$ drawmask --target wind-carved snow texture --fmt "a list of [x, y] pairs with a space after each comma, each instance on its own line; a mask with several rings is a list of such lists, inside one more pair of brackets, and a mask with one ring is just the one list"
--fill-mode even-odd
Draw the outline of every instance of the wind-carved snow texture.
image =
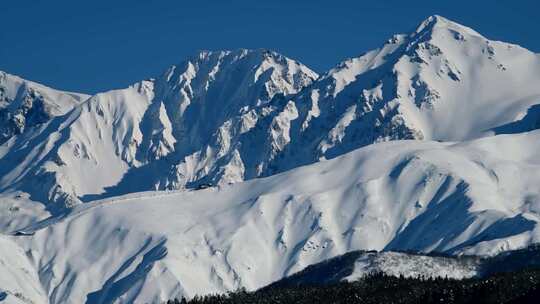
[[[51, 209], [68, 207], [78, 203], [137, 191], [194, 188], [204, 185], [223, 185], [270, 175], [325, 159], [329, 159], [375, 142], [405, 139], [451, 141], [469, 140], [499, 133], [519, 132], [533, 129], [535, 125], [526, 114], [540, 99], [540, 56], [518, 46], [489, 40], [472, 30], [436, 15], [429, 18], [408, 35], [395, 35], [380, 48], [356, 58], [348, 59], [320, 77], [302, 64], [271, 51], [247, 50], [212, 52], [204, 51], [169, 69], [159, 77], [138, 83], [129, 88], [99, 94], [78, 105], [66, 115], [52, 119], [41, 111], [43, 102], [37, 93], [23, 93], [17, 114], [2, 114], [15, 118], [3, 127], [8, 138], [20, 133], [14, 141], [2, 146], [0, 189], [5, 192], [19, 190], [31, 193], [33, 200], [55, 203]], [[25, 117], [38, 127], [26, 133], [16, 117]], [[525, 115], [528, 122], [518, 123]], [[33, 105], [30, 112], [24, 104]]]
[[[0, 254], [19, 264], [26, 260], [32, 267], [29, 287], [12, 285], [10, 295], [19, 291], [34, 303], [49, 302], [153, 302], [185, 295], [227, 291], [240, 287], [255, 289], [325, 259], [357, 249], [442, 251], [451, 254], [469, 253], [492, 254], [538, 242], [539, 186], [537, 112], [540, 96], [540, 56], [515, 45], [488, 40], [473, 30], [433, 15], [409, 34], [395, 35], [380, 48], [344, 62], [320, 76], [298, 62], [267, 50], [203, 51], [153, 78], [125, 88], [91, 96], [57, 91], [4, 73], [0, 74], [0, 195], [2, 199], [0, 227], [26, 254], [20, 257], [16, 250]], [[211, 186], [207, 191], [188, 191]]]
[[[140, 82], [127, 89], [97, 94], [79, 105], [65, 115], [43, 123], [41, 128], [23, 134], [6, 149], [2, 162], [2, 178], [0, 185], [3, 190], [21, 190], [31, 193], [34, 200], [59, 203], [56, 209], [73, 206], [82, 200], [91, 200], [100, 196], [154, 189], [180, 189], [202, 183], [223, 184], [240, 181], [260, 175], [272, 158], [289, 143], [288, 126], [294, 117], [295, 105], [291, 104], [281, 109], [270, 101], [277, 95], [283, 96], [295, 93], [307, 86], [319, 76], [302, 65], [276, 53], [264, 50], [241, 50], [232, 52], [203, 52], [168, 70], [158, 78]], [[250, 148], [265, 152], [251, 153]], [[264, 129], [256, 125], [261, 122], [266, 125]], [[32, 150], [26, 144], [32, 140]]]
[[[494, 255], [501, 251], [522, 248], [540, 241], [540, 187], [540, 154], [540, 129], [529, 133], [494, 136], [463, 143], [441, 143], [430, 141], [398, 141], [374, 144], [339, 157], [265, 178], [197, 191], [155, 191], [133, 194], [75, 206], [69, 214], [51, 218], [18, 230], [10, 239], [26, 252], [51, 303], [93, 301], [99, 303], [159, 302], [170, 298], [228, 291], [243, 287], [253, 290], [292, 274], [312, 264], [355, 250], [407, 250], [453, 254]], [[402, 262], [403, 269], [394, 267], [397, 256], [388, 254], [370, 264], [388, 271], [424, 271], [433, 268], [448, 276], [470, 276], [476, 270], [448, 264], [425, 265]], [[359, 264], [357, 274], [362, 274], [363, 264]]]

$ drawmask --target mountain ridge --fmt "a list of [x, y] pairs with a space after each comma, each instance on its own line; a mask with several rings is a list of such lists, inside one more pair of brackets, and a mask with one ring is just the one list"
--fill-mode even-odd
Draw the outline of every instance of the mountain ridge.
[[[217, 185], [237, 182], [270, 175], [336, 156], [375, 142], [402, 139], [456, 141], [488, 136], [517, 121], [540, 100], [540, 90], [534, 84], [534, 79], [540, 80], [540, 56], [513, 45], [490, 41], [473, 30], [438, 16], [431, 16], [409, 34], [394, 36], [379, 49], [345, 61], [321, 76], [296, 61], [269, 50], [202, 51], [171, 67], [158, 77], [137, 83], [127, 89], [100, 93], [88, 99], [79, 113], [56, 123], [63, 128], [71, 121], [80, 126], [70, 131], [53, 130], [51, 134], [31, 135], [41, 139], [41, 145], [55, 147], [39, 164], [25, 169], [28, 173], [15, 179], [10, 177], [21, 170], [7, 164], [0, 185], [4, 192], [34, 188], [35, 180], [29, 174], [46, 180], [46, 186], [32, 194], [35, 200], [58, 203], [60, 207], [136, 191], [194, 188], [204, 184]], [[80, 179], [78, 172], [87, 171], [97, 175], [104, 167], [113, 168], [110, 174], [96, 180]], [[3, 145], [5, 160], [13, 159], [8, 154], [25, 155], [18, 147]], [[88, 163], [73, 173], [67, 167], [75, 163]], [[55, 140], [62, 131], [68, 136], [60, 141]], [[473, 114], [483, 111], [483, 116], [480, 120]], [[88, 130], [87, 126], [95, 126], [99, 132]]]
[[[53, 153], [54, 163], [60, 166], [70, 163], [61, 157], [64, 148], [73, 152], [64, 152], [96, 162], [106, 163], [117, 168], [116, 182], [128, 167], [137, 168], [146, 164], [153, 159], [161, 159], [177, 148], [185, 151], [178, 154], [187, 155], [196, 147], [209, 140], [214, 130], [227, 122], [218, 108], [202, 107], [207, 96], [198, 92], [208, 90], [210, 104], [218, 100], [228, 101], [230, 104], [221, 105], [231, 111], [242, 111], [243, 102], [248, 101], [258, 106], [277, 93], [287, 94], [295, 91], [318, 76], [314, 72], [279, 54], [262, 50], [251, 51], [245, 50], [217, 52], [202, 52], [181, 64], [182, 68], [173, 66], [155, 81], [143, 81], [125, 90], [117, 90], [98, 94], [88, 99], [76, 109], [63, 118], [64, 122], [57, 121], [58, 129], [54, 133], [66, 133], [67, 138], [60, 143], [52, 143], [55, 139], [45, 133], [43, 138], [52, 146], [59, 145]], [[77, 195], [69, 189], [74, 186], [61, 177], [66, 174], [53, 168], [52, 175], [46, 179], [57, 185], [58, 192], [48, 196], [38, 195], [39, 200], [58, 201], [70, 207], [79, 200]], [[92, 151], [91, 145], [107, 143], [110, 137], [112, 142], [99, 150]], [[219, 70], [224, 61], [232, 62], [224, 68], [231, 70], [223, 73]], [[85, 127], [92, 125], [96, 126], [99, 134], [94, 134]], [[194, 74], [196, 69], [202, 69], [202, 77]], [[2, 183], [14, 185], [15, 181], [11, 179]], [[184, 117], [184, 111], [196, 113]], [[253, 84], [247, 85], [241, 83], [242, 79]], [[205, 126], [209, 122], [213, 122], [215, 126]], [[69, 180], [76, 180], [77, 176], [70, 176]], [[99, 192], [98, 188], [94, 188], [93, 193]], [[85, 123], [77, 123], [78, 119]], [[171, 126], [171, 120], [176, 123]], [[109, 185], [115, 185], [112, 180]], [[232, 81], [232, 85], [225, 84]]]
[[50, 302], [82, 301], [92, 294], [104, 296], [119, 302], [157, 302], [183, 296], [189, 298], [197, 294], [221, 293], [243, 287], [254, 290], [320, 261], [355, 250], [442, 252], [453, 255], [495, 255], [499, 252], [522, 248], [539, 242], [540, 203], [538, 147], [540, 132], [536, 130], [528, 133], [495, 136], [455, 144], [426, 141], [396, 141], [374, 144], [335, 158], [268, 177], [234, 184], [189, 191], [154, 191], [132, 194], [74, 206], [70, 213], [20, 227], [8, 238], [29, 255], [30, 264], [40, 271], [38, 286], [44, 286]]
[[38, 303], [86, 302], [109, 303], [156, 302], [198, 294], [221, 293], [243, 287], [252, 291], [328, 258], [358, 250], [441, 252], [451, 255], [494, 255], [540, 242], [539, 142], [540, 55], [514, 45], [489, 40], [473, 30], [438, 16], [429, 17], [408, 34], [394, 35], [379, 48], [347, 60], [320, 76], [297, 61], [267, 50], [202, 51], [156, 76], [124, 88], [89, 96], [67, 94], [0, 74], [0, 113], [11, 119], [0, 120], [0, 128], [5, 139], [0, 145], [0, 242], [10, 249], [0, 253], [0, 260], [20, 267], [0, 267], [16, 280], [0, 280], [0, 287]]

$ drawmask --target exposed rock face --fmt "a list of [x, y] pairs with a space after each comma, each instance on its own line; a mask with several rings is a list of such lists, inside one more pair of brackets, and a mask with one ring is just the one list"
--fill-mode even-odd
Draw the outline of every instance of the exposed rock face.
[[88, 96], [83, 94], [67, 93], [51, 89], [43, 86], [0, 71], [0, 145], [4, 143], [15, 135], [22, 134], [25, 130], [42, 124], [48, 121], [53, 117], [64, 114]]

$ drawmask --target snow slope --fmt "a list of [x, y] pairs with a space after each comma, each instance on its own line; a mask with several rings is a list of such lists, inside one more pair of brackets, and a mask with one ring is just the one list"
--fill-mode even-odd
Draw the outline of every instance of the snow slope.
[[[243, 180], [241, 169], [237, 167], [240, 152], [227, 149], [244, 130], [252, 127], [257, 117], [251, 109], [255, 107], [266, 107], [270, 99], [277, 94], [285, 95], [295, 93], [312, 82], [318, 76], [303, 65], [276, 53], [263, 50], [237, 50], [239, 51], [203, 52], [168, 70], [158, 78], [140, 82], [129, 88], [98, 94], [78, 105], [67, 114], [47, 122], [34, 132], [22, 134], [3, 145], [0, 162], [0, 189], [5, 192], [20, 190], [28, 192], [34, 200], [45, 202], [58, 202], [56, 209], [75, 205], [83, 195], [87, 201], [102, 193], [123, 193], [160, 188], [183, 188], [184, 184], [211, 170], [225, 182]], [[219, 137], [219, 145], [213, 146], [208, 143]], [[279, 114], [267, 109], [269, 117]]]
[[[153, 79], [144, 80], [125, 89], [87, 96], [53, 90], [0, 72], [0, 200], [0, 230], [10, 236], [1, 236], [0, 273], [16, 279], [0, 279], [0, 296], [8, 294], [9, 301], [43, 303], [110, 303], [155, 302], [176, 297], [231, 290], [242, 286], [253, 290], [328, 258], [355, 250], [411, 250], [490, 255], [539, 242], [540, 182], [540, 136], [538, 110], [540, 70], [540, 56], [515, 45], [490, 41], [475, 31], [434, 15], [409, 34], [394, 36], [380, 48], [344, 62], [320, 77], [302, 64], [269, 50], [203, 51]], [[191, 191], [203, 185], [212, 185], [208, 190]]]
[[2, 144], [15, 135], [23, 133], [26, 130], [35, 126], [46, 122], [52, 118], [66, 113], [79, 103], [90, 97], [82, 94], [58, 91], [4, 72], [0, 71], [0, 144]]
[[515, 45], [489, 40], [473, 30], [439, 16], [432, 16], [424, 21], [410, 34], [394, 36], [378, 49], [366, 53], [360, 57], [347, 60], [325, 74], [308, 89], [295, 96], [292, 100], [299, 106], [298, 116], [291, 128], [290, 137], [295, 139], [276, 166], [282, 168], [291, 168], [299, 162], [311, 162], [324, 158], [328, 159], [374, 142], [401, 139], [456, 141], [472, 139], [499, 133], [520, 132], [533, 129], [534, 125], [528, 124], [508, 123], [521, 121], [529, 113], [529, 120], [538, 120], [537, 112], [529, 112], [540, 100], [540, 55], [534, 53]]
[[89, 201], [137, 191], [195, 188], [205, 184], [222, 185], [267, 176], [324, 159], [330, 159], [374, 142], [403, 139], [458, 141], [505, 133], [517, 133], [535, 129], [538, 125], [537, 104], [540, 98], [540, 56], [518, 46], [489, 40], [473, 30], [438, 16], [431, 16], [410, 33], [392, 37], [380, 48], [344, 62], [320, 77], [298, 62], [268, 50], [246, 50], [211, 52], [204, 51], [169, 69], [157, 78], [140, 82], [127, 89], [97, 94], [65, 115], [49, 122], [32, 132], [17, 136], [0, 147], [0, 192], [23, 191], [31, 194], [31, 199], [45, 203], [56, 202], [56, 208], [69, 207], [82, 201]]
[[155, 192], [135, 193], [125, 196], [76, 206], [69, 215], [51, 219], [23, 230], [26, 235], [10, 237], [24, 250], [37, 271], [51, 303], [74, 302], [108, 303], [155, 302], [184, 295], [188, 297], [203, 293], [222, 292], [242, 287], [256, 289], [325, 259], [354, 250], [406, 250], [437, 251], [455, 254], [495, 254], [503, 250], [521, 248], [540, 241], [538, 225], [540, 218], [540, 130], [527, 133], [495, 136], [459, 143], [443, 143], [428, 141], [397, 141], [371, 145], [331, 160], [321, 162], [269, 177], [197, 191]]
[[[21, 248], [14, 242], [7, 237], [0, 235], [0, 298], [0, 302], [5, 303], [14, 303], [12, 304], [24, 303], [28, 304], [33, 303], [48, 303], [48, 297], [39, 280], [39, 276], [33, 265], [31, 264], [22, 248]], [[1, 300], [4, 297], [5, 301]]]
[[[258, 119], [278, 120], [289, 115], [289, 111], [279, 112], [267, 103], [275, 96], [293, 94], [309, 84], [318, 76], [303, 65], [276, 53], [264, 50], [238, 50], [234, 51], [208, 52], [204, 51], [169, 69], [161, 77], [140, 82], [126, 89], [97, 94], [78, 105], [67, 114], [44, 123], [33, 132], [17, 136], [1, 147], [0, 160], [0, 191], [6, 192], [20, 190], [30, 193], [32, 199], [44, 202], [58, 202], [56, 209], [73, 206], [84, 196], [84, 200], [92, 200], [104, 192], [108, 195], [161, 188], [183, 188], [186, 183], [210, 174], [225, 183], [244, 180], [243, 170], [238, 147], [239, 137], [253, 126]], [[252, 138], [256, 145], [266, 145], [257, 138]], [[267, 159], [265, 153], [260, 161]], [[255, 112], [255, 107], [264, 113]]]

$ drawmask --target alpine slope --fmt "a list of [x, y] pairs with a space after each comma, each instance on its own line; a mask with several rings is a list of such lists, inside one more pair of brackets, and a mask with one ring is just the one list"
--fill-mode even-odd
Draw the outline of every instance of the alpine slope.
[[[347, 60], [320, 76], [299, 62], [267, 50], [203, 51], [166, 70], [163, 74], [122, 89], [90, 96], [57, 91], [2, 72], [0, 79], [1, 144], [0, 149], [0, 241], [5, 248], [0, 254], [0, 288], [13, 303], [158, 303], [171, 299], [245, 288], [258, 289], [313, 264], [355, 250], [440, 252], [453, 255], [495, 255], [503, 251], [523, 248], [540, 241], [540, 111], [540, 56], [517, 45], [489, 40], [475, 31], [439, 16], [431, 16], [408, 34], [394, 35], [378, 49]], [[470, 276], [470, 270], [457, 269], [453, 277]]]

